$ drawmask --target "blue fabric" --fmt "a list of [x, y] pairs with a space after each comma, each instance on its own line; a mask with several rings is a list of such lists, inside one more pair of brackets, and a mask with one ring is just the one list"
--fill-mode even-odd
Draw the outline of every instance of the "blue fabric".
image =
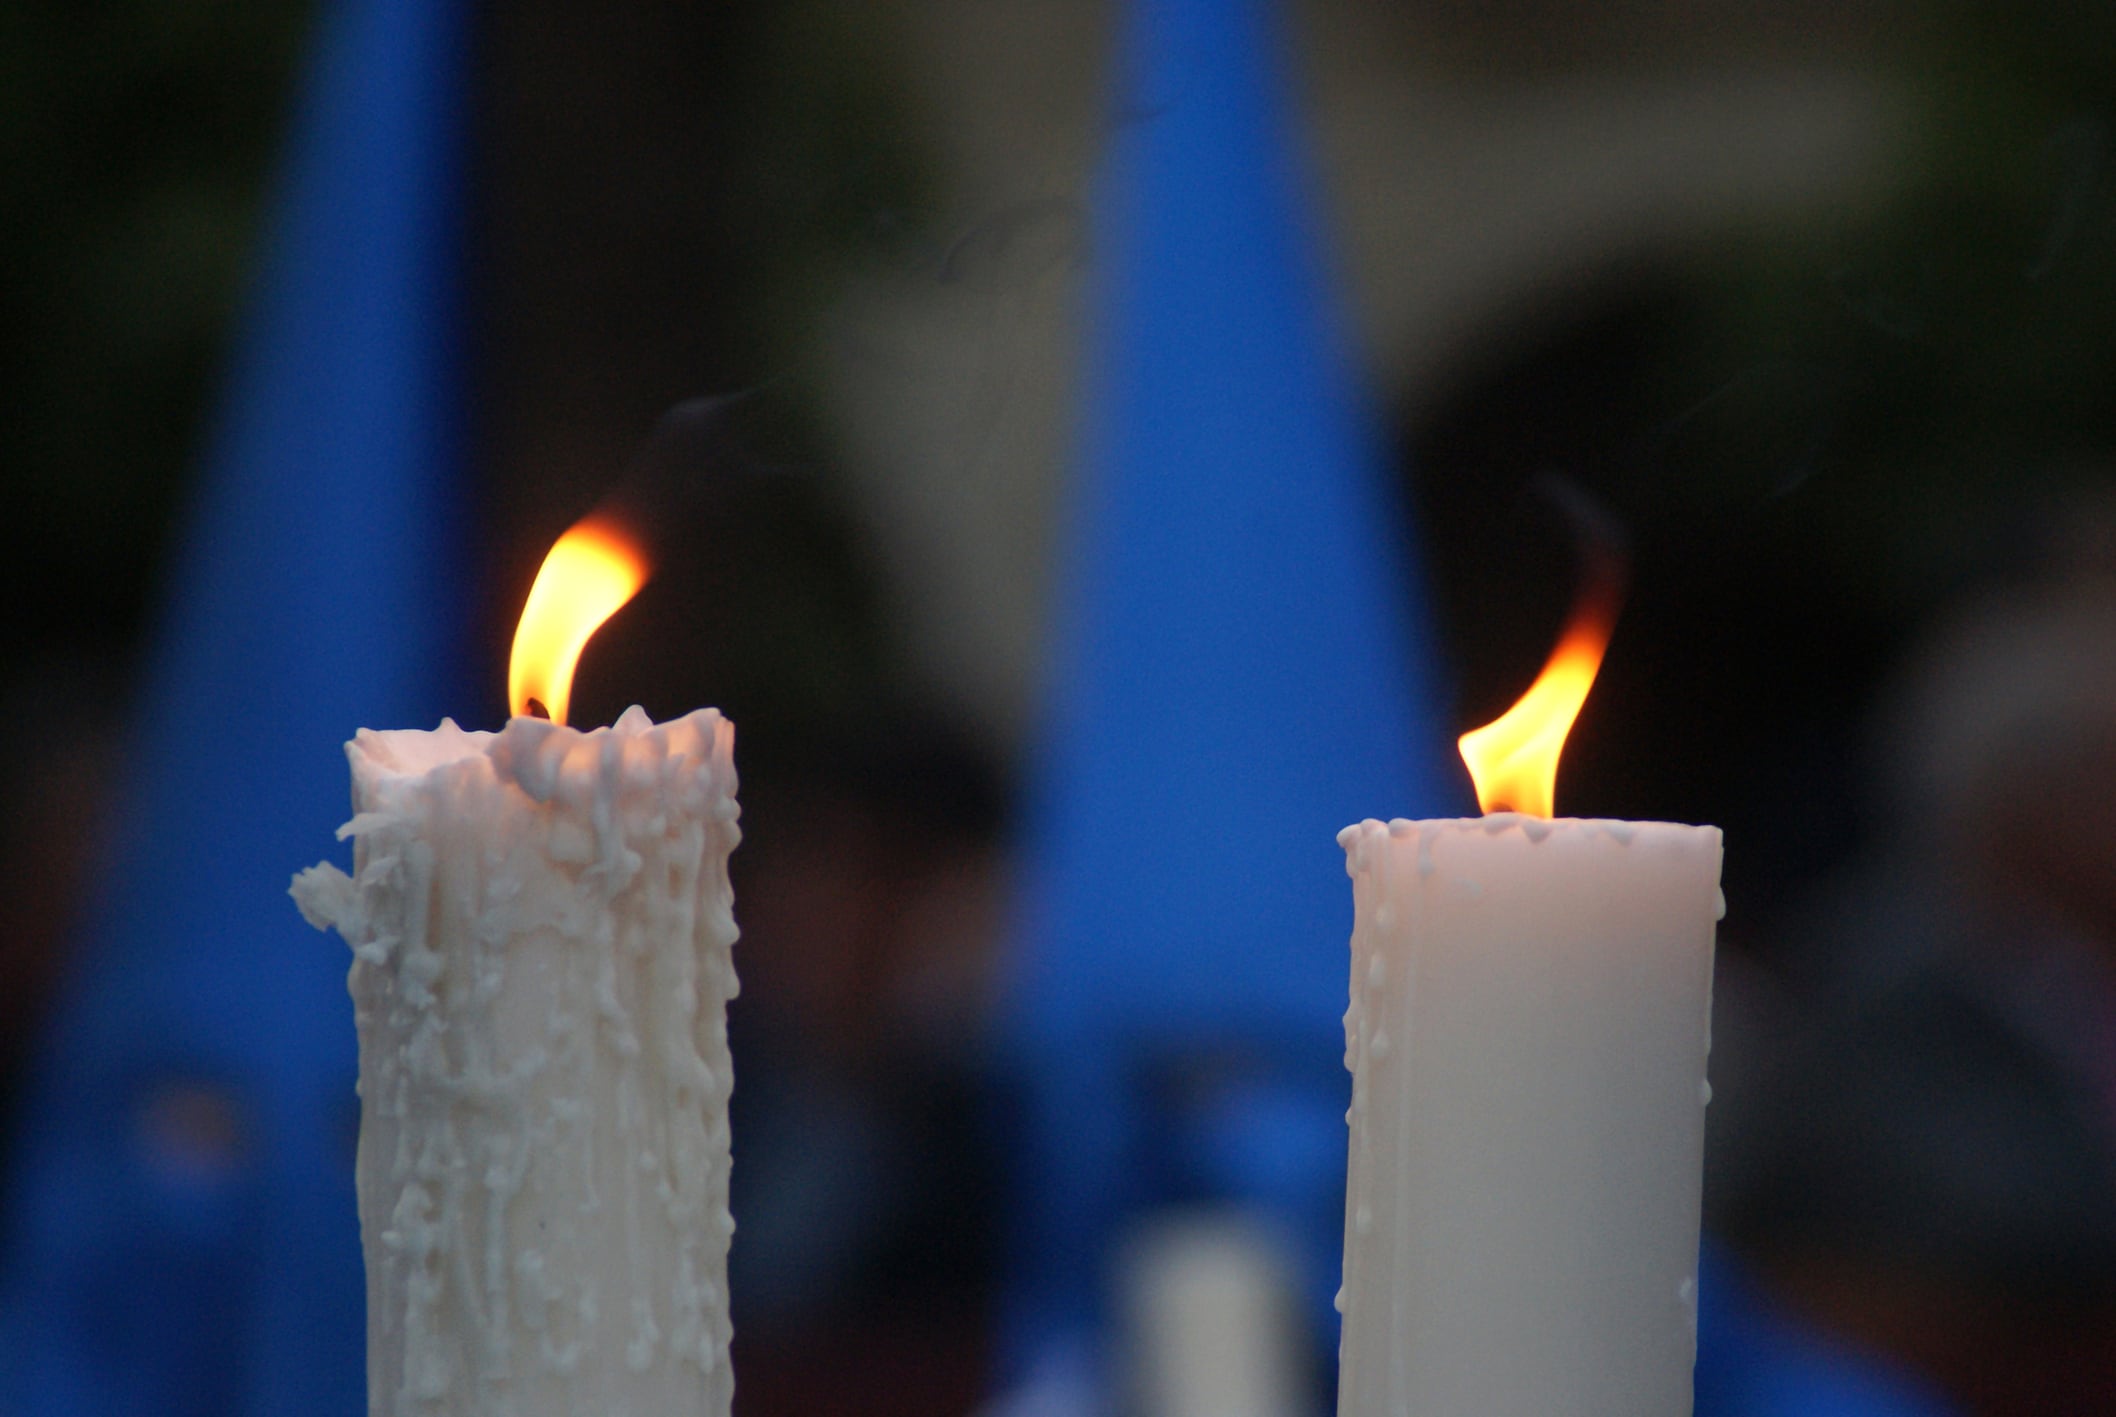
[[1057, 602], [1058, 636], [1029, 798], [1025, 894], [1010, 1006], [1028, 1094], [1016, 1358], [1077, 1341], [1100, 1321], [1105, 1260], [1127, 1217], [1159, 1201], [1216, 1196], [1255, 1199], [1285, 1215], [1307, 1240], [1319, 1310], [1336, 1283], [1345, 1150], [1341, 1041], [1352, 905], [1335, 832], [1361, 817], [1457, 812], [1467, 804], [1436, 714], [1431, 644], [1418, 607], [1407, 529], [1335, 317], [1317, 248], [1313, 200], [1286, 119], [1275, 17], [1265, 0], [1136, 0], [1122, 41], [1119, 111], [1097, 194], [1097, 260], [1081, 451]]
[[462, 596], [455, 584], [452, 281], [459, 33], [455, 6], [430, 0], [344, 0], [323, 21], [249, 319], [176, 563], [135, 736], [131, 790], [90, 931], [27, 1100], [0, 1257], [0, 1410], [39, 1417], [214, 1414], [350, 1417], [365, 1411], [363, 1281], [351, 1174], [356, 1056], [343, 948], [304, 925], [285, 896], [290, 871], [314, 860], [347, 810], [344, 743], [359, 726], [428, 725], [453, 705], [445, 695]]

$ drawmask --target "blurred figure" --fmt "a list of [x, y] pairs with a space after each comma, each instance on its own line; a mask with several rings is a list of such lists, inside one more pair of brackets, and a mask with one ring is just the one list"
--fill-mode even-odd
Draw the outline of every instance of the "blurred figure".
[[[2116, 849], [2116, 540], [2077, 534], [2035, 584], [1986, 598], [1946, 624], [1914, 658], [1884, 727], [1891, 825], [1880, 850], [1790, 935], [1783, 997], [1729, 976], [1738, 1043], [1728, 1063], [1714, 1201], [1717, 1218], [1778, 1308], [1853, 1353], [1920, 1377], [1971, 1417], [2116, 1411]], [[2072, 518], [2107, 533], [2108, 519]]]
[[1319, 1407], [1328, 1377], [1308, 1355], [1330, 1352], [1342, 1250], [1347, 1081], [1341, 1051], [1350, 904], [1334, 834], [1368, 814], [1443, 811], [1461, 791], [1443, 747], [1433, 658], [1406, 535], [1337, 310], [1283, 38], [1287, 7], [1264, 0], [1137, 0], [1123, 7], [1112, 83], [1115, 111], [1095, 205], [1096, 260], [1071, 513], [1055, 599], [1053, 652], [1026, 793], [1022, 883], [1002, 1008], [1009, 1061], [1025, 1092], [998, 1413], [1088, 1417], [1120, 1399], [1116, 1296], [1123, 1243], [1161, 1208], [1228, 1205], [1266, 1216], [1284, 1233], [1294, 1301], [1283, 1316], [1304, 1405]]
[[35, 1034], [63, 971], [66, 947], [78, 927], [84, 893], [118, 766], [118, 677], [110, 665], [93, 662], [38, 666], [0, 692], [0, 716], [36, 751], [10, 754], [0, 766], [0, 1172], [4, 1172], [15, 1107]]
[[990, 978], [1003, 882], [999, 867], [1003, 798], [989, 756], [951, 721], [928, 711], [872, 712], [851, 727], [786, 742], [764, 724], [744, 738], [745, 843], [736, 857], [742, 995], [729, 1017], [736, 1058], [734, 1209], [740, 1228], [731, 1257], [738, 1409], [746, 1417], [936, 1417], [968, 1411], [985, 1386], [998, 1251], [1000, 1106], [989, 1083]]
[[451, 535], [457, 475], [453, 284], [456, 103], [461, 37], [456, 6], [412, 0], [339, 0], [323, 10], [249, 315], [175, 555], [131, 724], [113, 829], [95, 856], [82, 938], [35, 1042], [0, 1212], [0, 1412], [15, 1417], [354, 1417], [365, 1410], [363, 1278], [351, 1175], [359, 1104], [345, 954], [305, 935], [284, 894], [288, 876], [347, 815], [343, 743], [363, 724], [433, 723], [449, 705], [460, 550]]

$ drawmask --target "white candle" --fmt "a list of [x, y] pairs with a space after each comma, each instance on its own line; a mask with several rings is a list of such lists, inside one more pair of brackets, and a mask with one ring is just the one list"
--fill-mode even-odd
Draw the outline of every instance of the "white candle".
[[1340, 833], [1356, 898], [1345, 1061], [1352, 1074], [1339, 1417], [1687, 1417], [1691, 1410], [1709, 1015], [1722, 843], [1717, 828], [1551, 818], [1562, 744], [1595, 679], [1621, 600], [1622, 566], [1587, 511], [1589, 578], [1570, 622], [1538, 679], [1506, 714], [1459, 740], [1486, 817], [1464, 820], [1364, 822]]
[[1357, 903], [1346, 1061], [1353, 1074], [1339, 1409], [1341, 1417], [1675, 1417], [1690, 1413], [1708, 1019], [1721, 845], [1717, 828], [1530, 818], [1503, 812], [1476, 820], [1365, 822], [1342, 833]]
[[297, 876], [293, 894], [312, 924], [337, 927], [351, 945], [362, 1104], [357, 1180], [368, 1294], [370, 1412], [382, 1417], [725, 1416], [732, 1402], [727, 1291], [730, 1065], [724, 1008], [736, 991], [727, 856], [739, 838], [730, 724], [708, 709], [656, 727], [635, 707], [612, 728], [586, 732], [520, 716], [499, 732], [362, 732], [348, 748], [353, 773], [355, 873], [322, 864]]
[[1127, 1363], [1125, 1411], [1141, 1417], [1294, 1417], [1309, 1410], [1310, 1373], [1299, 1341], [1298, 1301], [1283, 1238], [1241, 1214], [1170, 1210], [1151, 1222], [1126, 1246], [1118, 1267], [1124, 1329], [1119, 1348]]

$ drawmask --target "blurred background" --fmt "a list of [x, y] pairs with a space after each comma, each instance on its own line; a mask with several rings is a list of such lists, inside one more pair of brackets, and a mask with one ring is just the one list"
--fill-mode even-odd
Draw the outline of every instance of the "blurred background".
[[[1710, 1127], [1700, 1414], [2116, 1412], [2116, 187], [2116, 11], [2071, 0], [1443, 4], [1300, 0], [1271, 13], [1301, 197], [1394, 514], [1384, 531], [1417, 678], [1440, 739], [1493, 717], [1522, 691], [1558, 633], [1578, 574], [1565, 523], [1539, 489], [1553, 474], [1600, 499], [1628, 529], [1633, 592], [1558, 783], [1565, 814], [1718, 823], [1727, 841]], [[1329, 1410], [1335, 1236], [1225, 1205], [1243, 1184], [1142, 1182], [1091, 1244], [1099, 1347], [1070, 1367], [1020, 1290], [1051, 1238], [1023, 1220], [1032, 1129], [1008, 983], [1052, 709], [1053, 615], [1062, 587], [1108, 227], [1095, 205], [1106, 150], [1159, 115], [1121, 100], [1122, 7], [1069, 0], [562, 5], [479, 6], [456, 43], [447, 224], [451, 598], [417, 606], [454, 648], [422, 714], [498, 726], [510, 627], [544, 549], [624, 478], [663, 410], [691, 396], [739, 394], [674, 491], [651, 492], [658, 576], [586, 651], [574, 721], [717, 704], [741, 725], [734, 1299], [743, 1415], [1143, 1410], [1141, 1310], [1214, 1273], [1267, 1295], [1288, 1414]], [[16, 743], [0, 769], [0, 1203], [14, 1323], [52, 1299], [21, 1278], [51, 1225], [19, 1218], [70, 1007], [98, 987], [93, 939], [158, 682], [198, 510], [326, 7], [264, 0], [83, 6], [25, 0], [0, 14], [0, 285], [10, 613], [0, 620], [0, 702]], [[206, 1081], [123, 1091], [101, 1136], [132, 1161], [219, 1185], [270, 1145], [235, 1086]], [[244, 1411], [231, 1336], [161, 1400], [32, 1406], [0, 1368], [0, 1412]], [[1454, 815], [1469, 804], [1458, 768], [1439, 757], [1430, 801], [1374, 800], [1365, 815]], [[1349, 892], [1311, 939], [1340, 1002]], [[330, 975], [344, 960], [298, 925], [270, 881], [263, 909]], [[328, 812], [281, 849], [287, 873], [330, 849]], [[229, 750], [275, 730], [229, 706]], [[1337, 1067], [1334, 1018], [1314, 1046]]]

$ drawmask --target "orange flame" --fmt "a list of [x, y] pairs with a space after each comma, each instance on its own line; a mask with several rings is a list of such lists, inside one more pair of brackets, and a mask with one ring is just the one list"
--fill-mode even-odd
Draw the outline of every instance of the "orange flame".
[[1523, 696], [1501, 717], [1458, 738], [1458, 747], [1473, 779], [1481, 811], [1490, 812], [1508, 810], [1543, 818], [1554, 816], [1555, 777], [1564, 742], [1594, 681], [1614, 626], [1615, 608], [1613, 595], [1584, 596], [1541, 673]]
[[508, 691], [511, 712], [518, 716], [530, 711], [532, 699], [546, 710], [553, 723], [565, 723], [574, 673], [585, 645], [599, 627], [635, 595], [648, 576], [648, 562], [633, 541], [605, 521], [590, 517], [567, 530], [551, 548], [531, 587], [516, 632], [510, 657]]

